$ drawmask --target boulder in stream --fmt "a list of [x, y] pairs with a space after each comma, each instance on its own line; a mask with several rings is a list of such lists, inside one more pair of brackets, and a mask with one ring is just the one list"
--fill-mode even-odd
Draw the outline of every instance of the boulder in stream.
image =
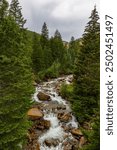
[[41, 119], [37, 121], [35, 127], [37, 129], [42, 130], [49, 129], [51, 125], [51, 122], [48, 120]]
[[46, 139], [44, 143], [47, 145], [45, 146], [51, 147], [52, 146], [56, 147], [59, 143], [60, 141], [57, 139], [52, 139], [54, 138], [50, 139]]
[[83, 134], [80, 129], [72, 129], [71, 132], [73, 135], [78, 136], [83, 136]]
[[69, 113], [59, 113], [57, 117], [59, 117], [57, 118], [61, 120], [59, 121], [66, 122], [67, 122], [71, 120], [72, 119], [72, 115]]
[[29, 109], [29, 111], [27, 113], [27, 114], [31, 119], [32, 120], [36, 120], [41, 118], [45, 115], [37, 108], [33, 108]]
[[42, 92], [39, 92], [37, 95], [38, 99], [42, 101], [50, 101], [51, 100], [50, 96]]

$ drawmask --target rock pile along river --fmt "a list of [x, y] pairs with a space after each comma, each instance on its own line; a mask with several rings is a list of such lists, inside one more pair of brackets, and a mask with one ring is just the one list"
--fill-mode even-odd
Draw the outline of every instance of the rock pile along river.
[[78, 128], [78, 122], [77, 122], [75, 117], [72, 114], [72, 110], [71, 110], [69, 102], [64, 99], [60, 96], [58, 91], [59, 91], [61, 84], [64, 82], [68, 84], [69, 84], [72, 82], [73, 76], [71, 75], [67, 76], [66, 76], [51, 80], [50, 81], [41, 83], [36, 86], [36, 91], [33, 97], [34, 101], [36, 101], [41, 108], [43, 115], [43, 120], [49, 121], [50, 123], [50, 127], [46, 130], [39, 132], [39, 135], [37, 140], [38, 146], [39, 147], [34, 150], [78, 150], [79, 145], [81, 137], [83, 136], [81, 132]]

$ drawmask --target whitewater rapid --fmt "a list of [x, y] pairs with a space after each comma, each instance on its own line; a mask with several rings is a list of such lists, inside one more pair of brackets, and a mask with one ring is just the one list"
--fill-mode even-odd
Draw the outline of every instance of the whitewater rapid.
[[[38, 141], [40, 144], [40, 150], [64, 150], [64, 146], [63, 144], [66, 140], [65, 135], [69, 136], [69, 139], [73, 139], [74, 138], [70, 132], [65, 132], [63, 128], [62, 127], [63, 123], [67, 128], [67, 126], [71, 126], [73, 128], [78, 128], [78, 122], [77, 122], [75, 117], [71, 114], [72, 117], [71, 120], [66, 123], [61, 122], [58, 118], [57, 115], [57, 110], [50, 109], [49, 107], [43, 111], [45, 120], [49, 120], [51, 124], [51, 126], [47, 132], [43, 133], [40, 137], [39, 135]], [[66, 77], [63, 77], [51, 80], [51, 81], [40, 84], [36, 87], [36, 90], [33, 98], [36, 102], [41, 103], [45, 103], [38, 99], [37, 95], [39, 92], [43, 92], [47, 94], [51, 97], [51, 101], [54, 102], [58, 102], [56, 103], [60, 104], [65, 107], [67, 112], [70, 113], [71, 113], [71, 109], [69, 103], [58, 94], [56, 88], [54, 87], [58, 84], [62, 84], [61, 80], [62, 81], [66, 82], [66, 84], [70, 84], [69, 80], [72, 78], [72, 75], [70, 75]], [[59, 143], [55, 146], [48, 147], [44, 142], [46, 141], [44, 140], [50, 140], [50, 139], [59, 141], [57, 142]], [[46, 101], [45, 104], [46, 106]]]

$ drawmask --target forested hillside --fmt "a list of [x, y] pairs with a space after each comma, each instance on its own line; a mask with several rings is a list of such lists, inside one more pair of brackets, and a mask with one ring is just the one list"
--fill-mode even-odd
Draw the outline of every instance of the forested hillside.
[[100, 52], [99, 48], [100, 42], [100, 31], [99, 18], [98, 13], [95, 6], [91, 13], [91, 15], [88, 22], [83, 35], [81, 39], [74, 39], [73, 35], [69, 43], [63, 40], [58, 28], [52, 37], [50, 38], [48, 26], [45, 21], [40, 33], [32, 32], [25, 28], [26, 21], [22, 14], [22, 8], [17, 0], [12, 0], [10, 4], [8, 4], [7, 0], [0, 0], [0, 69], [0, 138], [0, 150], [20, 150], [24, 148], [27, 142], [27, 134], [33, 123], [28, 117], [27, 114], [28, 110], [35, 104], [32, 98], [35, 89], [33, 84], [35, 83], [39, 85], [43, 82], [51, 79], [56, 78], [67, 75], [73, 75], [73, 80], [71, 84], [62, 83], [58, 90], [59, 90], [59, 94], [70, 102], [70, 106], [72, 107], [72, 111], [80, 125], [81, 129], [86, 140], [84, 146], [79, 149], [92, 150], [99, 150], [99, 105], [100, 69]]

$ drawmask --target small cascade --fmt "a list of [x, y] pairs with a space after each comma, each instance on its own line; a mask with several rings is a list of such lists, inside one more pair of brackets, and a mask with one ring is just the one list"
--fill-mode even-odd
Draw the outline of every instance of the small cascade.
[[[38, 141], [40, 145], [40, 150], [64, 150], [65, 144], [65, 143], [68, 139], [69, 142], [70, 140], [75, 141], [75, 139], [71, 133], [70, 131], [75, 128], [78, 128], [78, 122], [77, 122], [75, 117], [72, 115], [70, 106], [68, 102], [64, 99], [57, 93], [56, 86], [62, 84], [62, 82], [67, 82], [65, 83], [70, 84], [72, 77], [72, 75], [70, 75], [70, 76], [58, 78], [50, 81], [49, 82], [45, 82], [42, 84], [37, 86], [36, 89], [35, 93], [33, 97], [34, 100], [39, 103], [45, 103], [46, 106], [43, 111], [44, 115], [44, 119], [50, 121], [51, 127], [45, 132], [39, 136]], [[51, 101], [42, 101], [38, 99], [37, 95], [39, 92], [43, 92], [51, 97]], [[62, 116], [64, 118], [58, 118]], [[68, 119], [66, 118], [69, 117]], [[67, 129], [68, 127], [68, 131]]]

